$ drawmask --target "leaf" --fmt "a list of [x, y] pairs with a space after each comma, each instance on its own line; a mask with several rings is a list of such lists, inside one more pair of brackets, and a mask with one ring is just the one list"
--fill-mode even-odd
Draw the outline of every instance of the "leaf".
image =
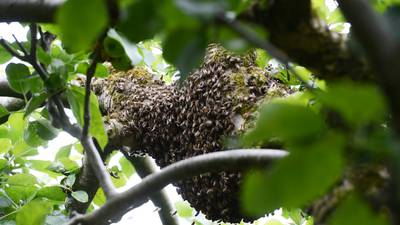
[[18, 64], [14, 63], [9, 63], [6, 68], [6, 72], [7, 78], [12, 89], [19, 93], [27, 93], [28, 89], [26, 85], [26, 80], [29, 76], [31, 74], [28, 67], [26, 65], [19, 63]]
[[3, 64], [7, 62], [12, 59], [12, 55], [6, 50], [2, 47], [0, 47], [0, 64]]
[[72, 145], [66, 145], [68, 146], [64, 146], [60, 148], [55, 157], [55, 161], [56, 160], [63, 158], [68, 158], [70, 155], [72, 147]]
[[122, 173], [126, 176], [127, 179], [130, 178], [135, 171], [135, 169], [132, 165], [130, 161], [124, 157], [121, 157], [119, 161], [120, 164], [122, 169]]
[[122, 44], [116, 39], [108, 36], [109, 37], [106, 37], [103, 44], [105, 51], [106, 52], [108, 56], [115, 58], [122, 57], [126, 55], [125, 50]]
[[32, 186], [36, 184], [37, 182], [36, 177], [30, 174], [20, 173], [22, 174], [16, 174], [12, 176], [11, 176], [7, 179], [7, 183], [10, 185], [27, 186]]
[[10, 139], [6, 138], [0, 138], [0, 154], [2, 153], [6, 153], [11, 149], [12, 145], [12, 143]]
[[0, 209], [2, 208], [6, 208], [12, 205], [12, 203], [8, 198], [4, 196], [0, 196]]
[[351, 196], [343, 201], [334, 212], [332, 216], [329, 220], [329, 225], [352, 225], [356, 224], [371, 225], [388, 225], [390, 224], [387, 218], [382, 215], [383, 214], [378, 214], [374, 212], [368, 207], [366, 203], [357, 197]]
[[330, 108], [339, 112], [348, 123], [352, 125], [359, 125], [374, 121], [382, 121], [385, 115], [385, 108], [386, 110], [385, 100], [378, 88], [374, 86], [363, 84], [356, 84], [346, 82], [348, 83], [339, 83], [330, 87], [327, 92], [321, 94], [321, 101]]
[[76, 52], [82, 50], [88, 50], [98, 37], [105, 29], [109, 21], [106, 1], [100, 0], [68, 0], [58, 11], [56, 19], [61, 31], [61, 37], [62, 41], [71, 51]]
[[72, 187], [75, 182], [76, 178], [75, 174], [71, 174], [70, 176], [69, 174], [65, 181], [65, 185], [69, 186], [67, 187]]
[[8, 160], [4, 159], [0, 159], [0, 170], [5, 169], [3, 168], [7, 167], [8, 164]]
[[284, 224], [278, 220], [272, 219], [268, 221], [263, 225], [286, 225]]
[[167, 61], [173, 64], [180, 70], [181, 74], [181, 80], [184, 80], [188, 75], [191, 70], [199, 65], [204, 56], [207, 42], [203, 32], [196, 29], [179, 28], [168, 33], [162, 46], [163, 50], [163, 55]]
[[75, 191], [71, 193], [71, 196], [78, 201], [84, 203], [88, 202], [88, 196], [86, 192], [81, 190], [77, 191]]
[[106, 201], [106, 197], [104, 193], [102, 188], [99, 188], [96, 193], [95, 197], [93, 199], [93, 204], [94, 202], [97, 206], [101, 207]]
[[[90, 113], [91, 119], [89, 132], [92, 136], [96, 138], [102, 148], [104, 148], [108, 141], [107, 133], [106, 133], [103, 122], [97, 98], [92, 92], [90, 98]], [[84, 101], [85, 91], [82, 87], [72, 86], [66, 91], [68, 101], [72, 109], [74, 115], [80, 125], [83, 126], [84, 118]]]
[[28, 102], [25, 108], [24, 117], [26, 117], [31, 114], [31, 113], [42, 105], [47, 98], [48, 97], [47, 93], [42, 93], [38, 94], [34, 94]]
[[27, 144], [24, 140], [21, 140], [14, 144], [14, 148], [12, 148], [12, 152], [16, 157], [20, 157], [33, 156], [38, 154], [38, 153], [37, 149]]
[[15, 143], [21, 140], [22, 135], [23, 137], [24, 127], [24, 122], [23, 113], [17, 112], [10, 114], [7, 124], [9, 128], [8, 133], [8, 138], [10, 138], [14, 144]]
[[24, 139], [30, 146], [37, 147], [41, 145], [45, 142], [54, 139], [58, 134], [58, 130], [53, 127], [52, 126], [49, 121], [48, 121], [44, 119], [40, 119], [38, 120], [29, 122], [27, 128], [24, 133]]
[[254, 129], [244, 135], [243, 140], [242, 138], [244, 144], [248, 145], [267, 140], [270, 138], [277, 137], [287, 141], [295, 142], [307, 139], [313, 139], [321, 133], [323, 128], [323, 122], [321, 117], [310, 109], [304, 106], [280, 103], [270, 103], [262, 107], [259, 118]]
[[137, 43], [143, 40], [151, 38], [162, 28], [162, 21], [159, 17], [157, 12], [159, 2], [152, 0], [137, 0], [127, 8], [125, 14], [126, 16], [122, 18], [120, 23], [117, 26], [117, 30], [119, 31], [131, 41]]
[[189, 203], [186, 201], [177, 201], [179, 202], [175, 202], [175, 208], [177, 209], [177, 213], [180, 217], [184, 218], [188, 218], [192, 217], [192, 216], [194, 212], [193, 208], [191, 208]]
[[96, 66], [96, 68], [94, 76], [100, 78], [104, 78], [108, 76], [109, 74], [108, 68], [102, 64], [100, 63], [99, 62]]
[[40, 225], [44, 223], [46, 218], [46, 215], [50, 213], [52, 210], [52, 205], [50, 202], [42, 200], [36, 199], [32, 201], [23, 206], [21, 210], [18, 213], [16, 217], [16, 225]]
[[8, 112], [8, 111], [4, 106], [0, 105], [0, 118], [6, 116], [10, 114], [10, 112]]
[[74, 161], [68, 158], [61, 158], [56, 162], [60, 162], [65, 170], [71, 172], [73, 172], [79, 169], [80, 168], [78, 164]]
[[37, 194], [35, 195], [38, 197], [43, 197], [51, 200], [58, 201], [64, 201], [66, 196], [66, 195], [61, 188], [62, 187], [56, 186], [47, 186], [49, 187], [44, 187], [38, 190]]
[[[245, 178], [242, 188], [242, 202], [245, 211], [251, 215], [261, 215], [280, 207], [289, 208], [300, 208], [308, 204], [316, 198], [322, 195], [339, 179], [342, 174], [344, 162], [342, 155], [342, 150], [345, 143], [340, 136], [331, 134], [322, 139], [318, 142], [303, 149], [299, 149], [292, 151], [290, 155], [276, 163], [274, 167], [262, 173], [253, 173]], [[323, 167], [316, 169], [316, 165], [323, 165]]]

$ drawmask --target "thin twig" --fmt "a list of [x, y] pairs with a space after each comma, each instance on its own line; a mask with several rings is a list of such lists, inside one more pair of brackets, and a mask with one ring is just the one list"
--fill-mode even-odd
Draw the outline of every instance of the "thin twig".
[[27, 60], [26, 57], [20, 54], [11, 47], [6, 40], [2, 39], [0, 39], [0, 45], [8, 52], [13, 56], [21, 60], [21, 61], [25, 61]]
[[28, 55], [28, 53], [24, 46], [23, 46], [21, 42], [19, 42], [19, 41], [13, 33], [12, 35], [16, 43], [22, 52], [26, 55]]
[[146, 177], [138, 184], [126, 191], [116, 195], [108, 201], [100, 208], [87, 215], [80, 215], [70, 221], [67, 225], [88, 224], [94, 224], [101, 225], [119, 221], [122, 216], [127, 212], [141, 205], [147, 201], [150, 196], [159, 191], [167, 185], [174, 182], [204, 173], [211, 172], [226, 171], [233, 170], [237, 171], [250, 168], [259, 167], [263, 167], [274, 161], [282, 158], [288, 155], [287, 151], [266, 149], [262, 150], [247, 149], [245, 150], [235, 150], [223, 151], [205, 154], [189, 158], [170, 165], [157, 172]]

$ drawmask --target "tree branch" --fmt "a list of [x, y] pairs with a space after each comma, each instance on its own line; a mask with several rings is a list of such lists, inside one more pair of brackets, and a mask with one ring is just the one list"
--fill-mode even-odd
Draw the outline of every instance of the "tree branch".
[[177, 162], [166, 167], [157, 173], [152, 174], [144, 178], [142, 182], [123, 193], [117, 194], [103, 205], [102, 207], [87, 215], [78, 215], [69, 222], [68, 225], [89, 224], [107, 224], [118, 221], [126, 212], [139, 206], [146, 202], [150, 196], [157, 192], [167, 185], [173, 182], [208, 172], [227, 171], [232, 170], [237, 171], [242, 169], [258, 167], [263, 167], [275, 160], [285, 157], [289, 153], [281, 150], [231, 150], [227, 151], [215, 152], [197, 156]]
[[53, 22], [57, 10], [64, 0], [0, 0], [0, 22], [11, 22], [15, 21], [22, 22], [29, 22], [46, 23]]
[[[157, 192], [150, 196], [150, 199], [156, 207], [161, 208], [158, 212], [161, 221], [163, 225], [178, 225], [178, 221], [172, 214], [173, 208], [168, 198], [167, 193], [163, 190], [159, 190], [161, 191]], [[135, 168], [139, 176], [143, 179], [148, 176], [156, 172], [157, 170], [154, 164], [149, 157], [143, 157], [129, 156], [128, 152], [122, 151], [126, 158], [131, 161]]]

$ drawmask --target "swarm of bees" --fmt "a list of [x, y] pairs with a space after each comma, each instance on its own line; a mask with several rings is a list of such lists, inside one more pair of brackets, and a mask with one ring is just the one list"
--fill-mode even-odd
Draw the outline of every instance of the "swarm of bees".
[[[219, 45], [213, 44], [208, 47], [204, 61], [200, 68], [193, 72], [182, 85], [174, 84], [166, 84], [159, 80], [154, 80], [149, 72], [142, 68], [136, 67], [126, 72], [116, 72], [106, 80], [98, 80], [93, 84], [96, 95], [105, 97], [103, 109], [110, 119], [118, 121], [123, 126], [124, 136], [129, 137], [133, 140], [131, 146], [131, 154], [147, 154], [153, 157], [161, 168], [187, 158], [206, 153], [225, 150], [224, 140], [239, 135], [246, 127], [247, 122], [254, 119], [254, 111], [261, 102], [271, 97], [282, 96], [289, 94], [290, 90], [272, 77], [269, 71], [256, 66], [254, 52], [243, 55], [232, 54]], [[250, 220], [241, 214], [238, 196], [241, 173], [234, 171], [227, 171], [218, 173], [208, 173], [175, 183], [179, 194], [197, 210], [205, 214], [208, 219], [229, 222], [239, 222], [243, 219]]]

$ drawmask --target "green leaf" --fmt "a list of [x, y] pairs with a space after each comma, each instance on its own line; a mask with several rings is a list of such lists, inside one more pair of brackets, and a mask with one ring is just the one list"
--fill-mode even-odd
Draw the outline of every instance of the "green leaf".
[[14, 149], [13, 147], [12, 152], [15, 156], [20, 157], [33, 156], [38, 154], [38, 153], [37, 149], [27, 144], [24, 140], [20, 140], [14, 144]]
[[12, 143], [10, 139], [6, 138], [0, 138], [0, 154], [2, 153], [6, 153], [11, 149], [12, 145]]
[[350, 196], [341, 203], [333, 214], [329, 221], [329, 225], [352, 225], [356, 224], [371, 225], [388, 225], [390, 224], [387, 218], [382, 215], [383, 214], [378, 214], [372, 211], [365, 202], [358, 198], [354, 196]]
[[24, 139], [30, 146], [37, 147], [41, 145], [45, 142], [54, 139], [58, 134], [58, 130], [53, 127], [52, 126], [49, 121], [48, 121], [44, 119], [40, 119], [38, 120], [29, 122], [27, 128], [24, 133]]
[[36, 184], [37, 182], [36, 177], [30, 174], [20, 173], [22, 174], [16, 174], [8, 178], [7, 183], [10, 185], [27, 186], [32, 186]]
[[46, 217], [47, 213], [48, 215], [52, 210], [52, 205], [50, 202], [42, 200], [36, 199], [32, 201], [23, 206], [21, 210], [18, 213], [16, 217], [16, 225], [39, 225], [44, 224]]
[[123, 46], [118, 40], [111, 37], [106, 37], [103, 44], [106, 54], [111, 57], [116, 58], [125, 56], [125, 50]]
[[243, 143], [247, 145], [267, 140], [270, 138], [276, 137], [281, 138], [286, 141], [290, 141], [294, 142], [309, 139], [313, 139], [321, 133], [323, 129], [323, 122], [321, 117], [310, 109], [304, 106], [280, 103], [269, 103], [262, 108], [255, 128], [243, 136]]
[[96, 68], [94, 76], [100, 78], [104, 78], [108, 76], [109, 74], [108, 68], [102, 64], [100, 63], [99, 62], [96, 66]]
[[69, 174], [65, 181], [65, 185], [69, 186], [67, 187], [72, 187], [75, 182], [76, 178], [75, 174], [71, 174], [70, 176]]
[[152, 0], [137, 0], [127, 8], [125, 14], [126, 16], [122, 18], [120, 23], [117, 26], [117, 30], [119, 31], [131, 41], [137, 43], [143, 40], [151, 38], [162, 28], [162, 21], [157, 13], [158, 6], [159, 2]]
[[106, 3], [104, 0], [68, 0], [58, 11], [56, 19], [61, 31], [61, 38], [64, 44], [74, 52], [82, 50], [88, 50], [98, 37], [105, 29], [108, 23], [108, 13]]
[[[321, 196], [339, 179], [342, 174], [344, 162], [342, 155], [342, 151], [344, 144], [343, 139], [338, 136], [331, 134], [320, 140], [315, 144], [292, 151], [289, 156], [277, 162], [273, 168], [261, 173], [253, 173], [247, 176], [242, 187], [242, 202], [245, 211], [252, 215], [259, 215], [264, 214], [280, 207], [289, 208], [300, 208], [308, 204], [317, 197]], [[316, 165], [323, 165], [323, 167], [316, 169]]]
[[93, 199], [93, 203], [94, 203], [98, 206], [102, 206], [106, 201], [106, 197], [104, 193], [102, 188], [101, 189], [100, 187], [96, 193], [95, 197]]
[[286, 225], [284, 224], [278, 220], [272, 219], [268, 221], [263, 225]]
[[191, 208], [189, 203], [186, 201], [177, 201], [179, 202], [175, 202], [175, 207], [177, 210], [178, 215], [183, 218], [188, 218], [192, 217], [192, 216], [194, 212], [193, 208]]
[[6, 116], [10, 114], [10, 112], [8, 112], [8, 111], [4, 106], [0, 105], [0, 118]]
[[[102, 148], [104, 148], [108, 141], [108, 138], [104, 128], [104, 126], [97, 98], [92, 92], [90, 98], [90, 113], [91, 119], [89, 132], [92, 136], [96, 138]], [[74, 115], [80, 125], [83, 126], [84, 118], [84, 101], [85, 91], [82, 87], [72, 86], [66, 91], [68, 101], [72, 109]]]
[[75, 191], [71, 193], [71, 196], [78, 201], [84, 203], [88, 202], [88, 196], [86, 192], [81, 190], [77, 191]]
[[127, 177], [125, 178], [130, 178], [133, 173], [134, 175], [135, 169], [132, 165], [132, 164], [129, 160], [124, 157], [123, 157], [121, 158], [120, 158], [119, 162], [121, 166], [122, 170], [122, 173]]
[[47, 98], [48, 97], [47, 93], [42, 93], [38, 94], [34, 94], [28, 102], [25, 108], [24, 117], [26, 117], [31, 114], [31, 113], [42, 105]]
[[66, 171], [73, 172], [79, 169], [80, 168], [78, 164], [74, 161], [68, 158], [61, 158], [56, 161], [57, 162], [61, 163], [63, 167]]
[[3, 168], [7, 167], [8, 164], [8, 160], [4, 159], [0, 159], [0, 170], [5, 169]]
[[66, 145], [68, 146], [64, 146], [60, 148], [55, 157], [55, 161], [56, 160], [63, 158], [68, 158], [70, 155], [72, 147], [72, 145]]
[[15, 113], [10, 114], [7, 124], [9, 128], [8, 133], [8, 138], [10, 138], [14, 144], [15, 143], [21, 140], [22, 135], [23, 137], [24, 127], [24, 120], [23, 113], [17, 112]]
[[58, 201], [64, 201], [66, 196], [66, 195], [61, 188], [62, 187], [56, 186], [50, 186], [48, 187], [44, 187], [38, 190], [37, 194], [35, 195], [38, 197], [43, 197], [51, 200]]
[[330, 87], [327, 92], [321, 94], [321, 100], [324, 104], [340, 113], [347, 122], [352, 125], [359, 125], [374, 121], [382, 121], [385, 115], [385, 108], [386, 110], [385, 100], [378, 88], [374, 86], [363, 84], [357, 84], [346, 82], [348, 83], [339, 83]]
[[12, 55], [6, 50], [2, 47], [0, 47], [0, 64], [3, 64], [7, 62], [12, 59]]
[[37, 50], [37, 57], [40, 63], [44, 64], [45, 65], [49, 65], [51, 63], [52, 59], [50, 55], [44, 50], [42, 49], [44, 48], [38, 47]]
[[6, 208], [12, 205], [12, 203], [8, 198], [4, 196], [0, 196], [0, 209], [2, 208]]
[[173, 64], [180, 70], [181, 74], [181, 80], [184, 80], [188, 75], [191, 70], [199, 65], [204, 56], [205, 51], [207, 42], [203, 32], [199, 30], [195, 29], [180, 28], [168, 33], [162, 47], [163, 49], [163, 55], [167, 61]]
[[27, 79], [30, 75], [31, 74], [28, 67], [26, 65], [19, 63], [18, 64], [14, 63], [11, 63], [7, 65], [6, 70], [7, 78], [9, 82], [11, 88], [17, 92], [22, 93], [26, 93], [29, 91], [26, 82]]

